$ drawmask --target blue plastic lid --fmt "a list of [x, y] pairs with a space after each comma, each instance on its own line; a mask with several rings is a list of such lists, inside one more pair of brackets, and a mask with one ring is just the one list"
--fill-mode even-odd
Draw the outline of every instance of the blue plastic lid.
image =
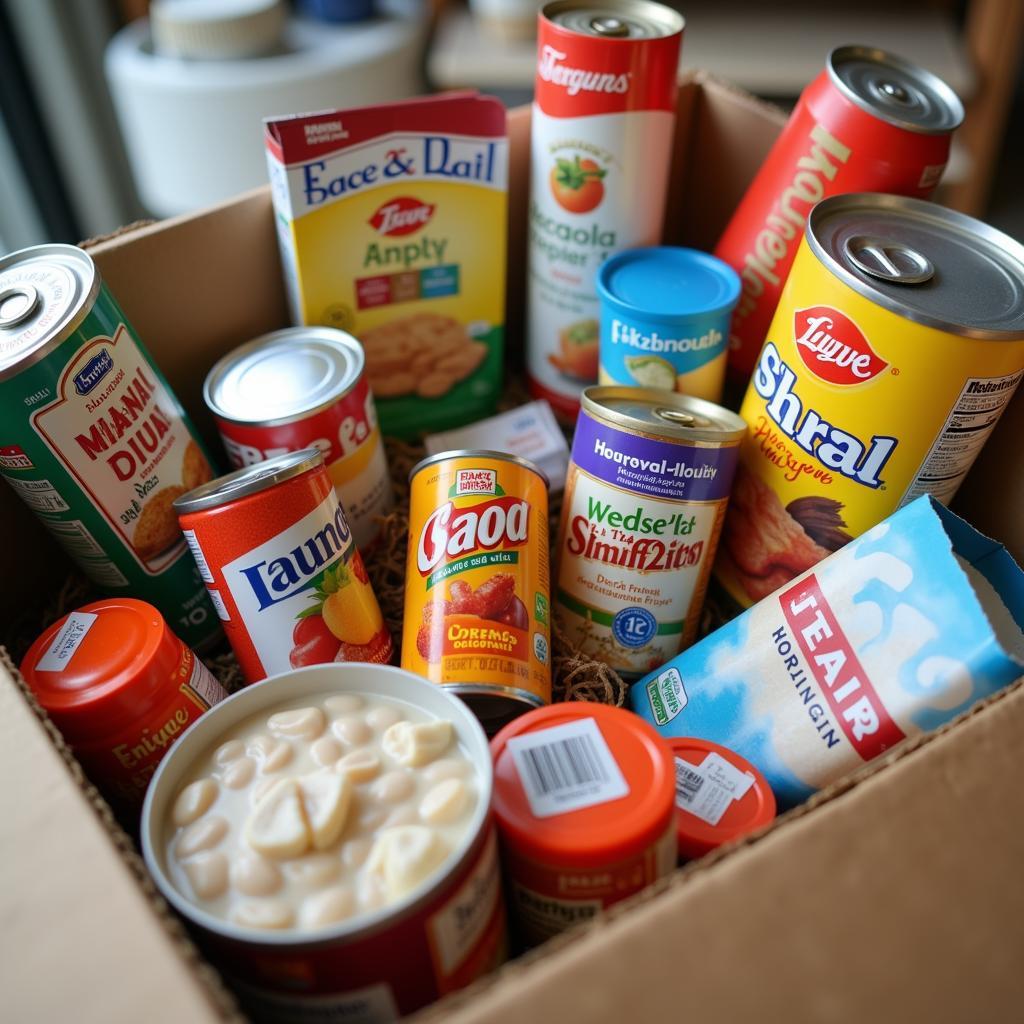
[[707, 253], [689, 248], [663, 246], [625, 250], [607, 259], [598, 270], [597, 289], [602, 299], [619, 312], [662, 322], [682, 322], [706, 316], [731, 312], [739, 298], [741, 283], [735, 271], [721, 260]]

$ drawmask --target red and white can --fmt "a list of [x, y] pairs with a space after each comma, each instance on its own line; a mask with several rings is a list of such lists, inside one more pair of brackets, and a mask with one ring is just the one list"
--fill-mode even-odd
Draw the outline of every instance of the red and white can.
[[590, 0], [559, 0], [544, 7], [538, 15], [538, 61], [532, 117], [527, 304], [527, 368], [532, 394], [547, 399], [559, 416], [570, 421], [578, 413], [581, 388], [598, 381], [599, 306], [595, 275], [604, 259], [621, 249], [657, 244], [661, 238], [676, 110], [677, 72], [684, 20], [677, 12], [648, 0], [615, 0], [595, 6]]
[[228, 474], [185, 494], [173, 504], [183, 531], [248, 684], [290, 668], [332, 661], [389, 662], [393, 644], [320, 451], [314, 448], [282, 455]]
[[329, 328], [308, 326], [285, 329], [256, 338], [227, 354], [210, 370], [204, 385], [204, 398], [217, 423], [228, 456], [235, 467], [251, 465], [274, 456], [311, 447], [320, 449], [359, 548], [366, 551], [380, 536], [379, 519], [391, 510], [393, 498], [386, 457], [372, 394], [365, 375], [365, 356], [360, 342], [345, 332]]
[[39, 702], [68, 743], [89, 778], [117, 810], [136, 819], [151, 777], [169, 748], [194, 720], [228, 695], [195, 653], [173, 632], [155, 607], [137, 599], [120, 597], [93, 602], [67, 614], [47, 627], [27, 651], [19, 670]]
[[754, 367], [795, 255], [811, 208], [828, 195], [855, 192], [886, 192], [927, 199], [936, 187], [948, 161], [951, 135], [964, 118], [963, 106], [953, 90], [936, 75], [884, 51], [860, 46], [842, 46], [829, 53], [825, 68], [803, 92], [792, 115], [726, 227], [713, 253], [740, 273], [743, 289], [731, 323], [728, 370], [734, 383], [745, 384]]

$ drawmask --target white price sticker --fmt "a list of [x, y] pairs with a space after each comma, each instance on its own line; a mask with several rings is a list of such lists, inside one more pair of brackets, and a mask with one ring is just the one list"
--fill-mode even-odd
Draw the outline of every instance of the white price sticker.
[[98, 618], [97, 614], [82, 612], [72, 612], [45, 653], [36, 665], [36, 671], [60, 672], [65, 669], [87, 633]]
[[733, 801], [742, 799], [754, 783], [753, 775], [742, 772], [719, 755], [713, 752], [708, 754], [700, 765], [694, 765], [680, 758], [675, 758], [676, 782], [676, 803], [679, 808], [694, 815], [712, 826], [717, 826]]

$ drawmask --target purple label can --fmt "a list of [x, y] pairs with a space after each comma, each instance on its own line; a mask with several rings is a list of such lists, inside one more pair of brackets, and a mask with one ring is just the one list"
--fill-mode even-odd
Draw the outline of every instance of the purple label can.
[[567, 477], [558, 537], [555, 596], [556, 613], [570, 640], [585, 652], [608, 663], [625, 678], [636, 678], [658, 667], [694, 641], [746, 424], [740, 417], [712, 403], [660, 389], [602, 386], [584, 389]]

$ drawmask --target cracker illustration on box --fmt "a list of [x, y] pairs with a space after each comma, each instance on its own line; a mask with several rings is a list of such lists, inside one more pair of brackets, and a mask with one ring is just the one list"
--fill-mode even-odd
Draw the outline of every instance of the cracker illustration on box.
[[367, 374], [384, 434], [407, 437], [472, 422], [493, 412], [500, 393], [504, 336], [507, 158], [504, 107], [495, 99], [465, 93], [357, 109], [271, 119], [266, 122], [266, 142], [279, 239], [293, 319], [300, 324], [321, 324], [349, 331], [365, 345]]

